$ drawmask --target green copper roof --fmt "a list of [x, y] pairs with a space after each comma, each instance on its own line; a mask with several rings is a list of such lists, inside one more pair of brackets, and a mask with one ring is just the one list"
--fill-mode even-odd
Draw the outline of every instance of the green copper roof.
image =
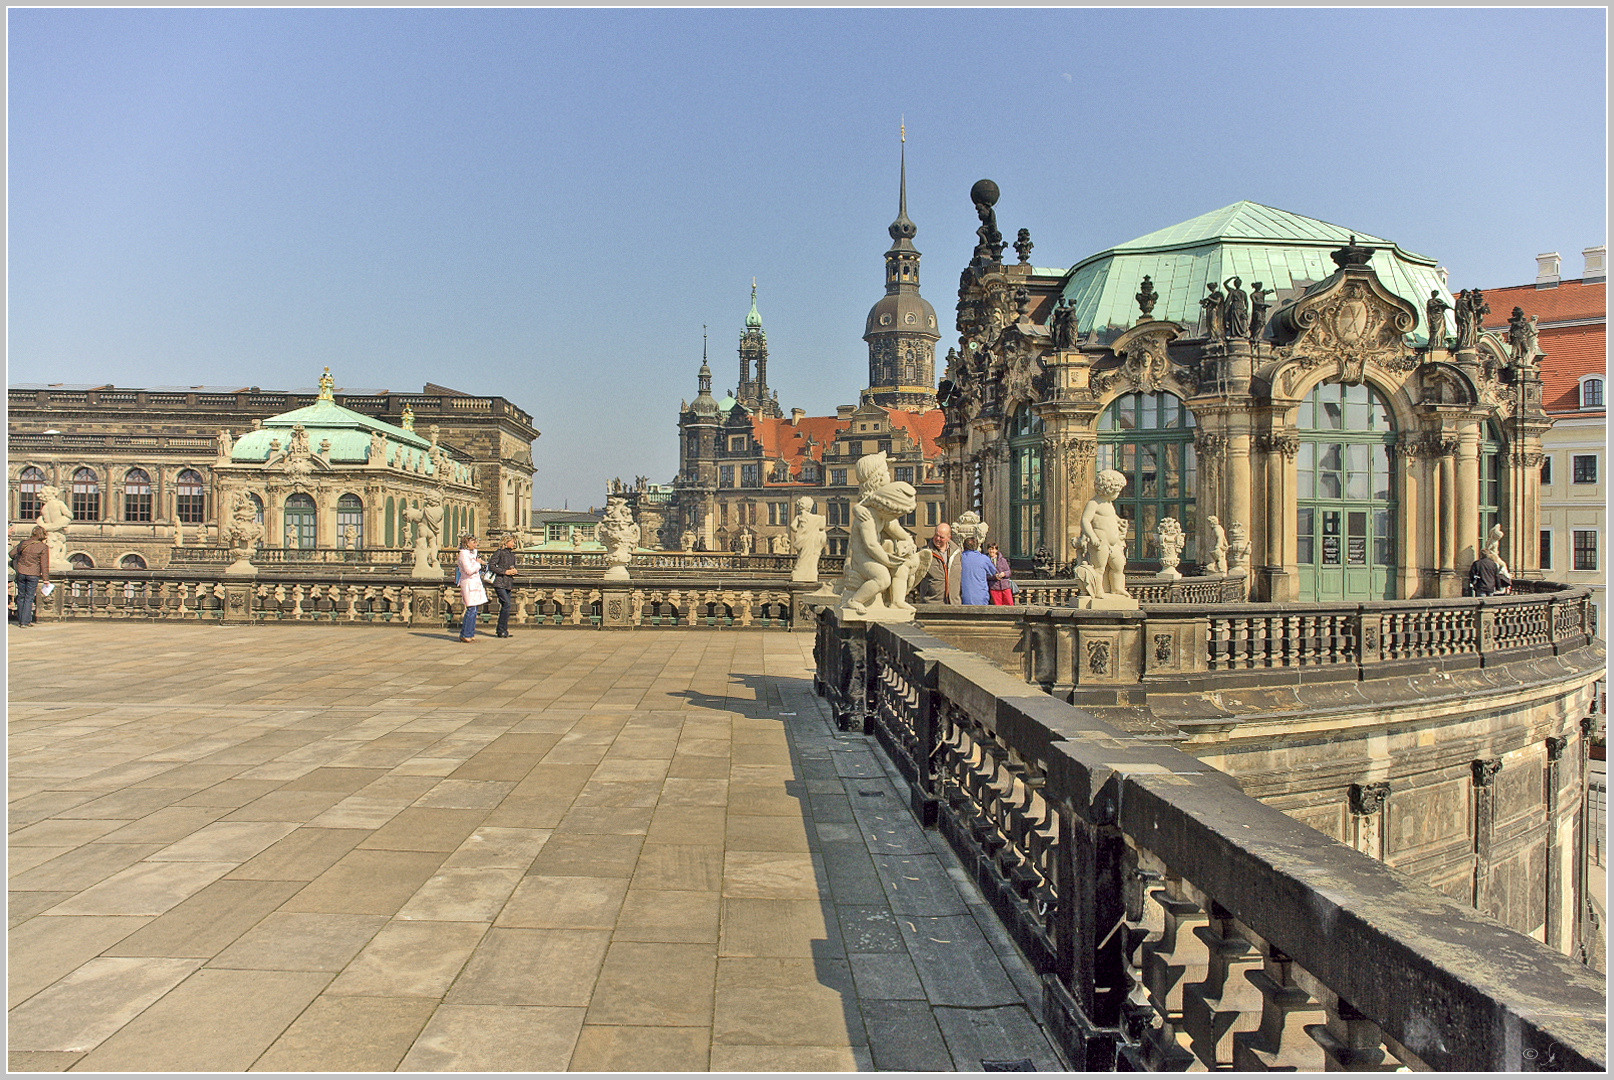
[[756, 287], [755, 282], [753, 282], [751, 294], [751, 304], [749, 312], [746, 317], [745, 322], [747, 329], [760, 329], [762, 326], [762, 321], [756, 306]]
[[[1393, 241], [1245, 200], [1092, 255], [1070, 270], [1061, 293], [1075, 309], [1078, 332], [1132, 326], [1141, 315], [1135, 297], [1146, 274], [1159, 297], [1152, 316], [1178, 322], [1195, 335], [1201, 318], [1200, 299], [1207, 295], [1207, 285], [1238, 275], [1246, 292], [1258, 281], [1280, 295], [1267, 298], [1271, 308], [1290, 290], [1330, 277], [1337, 269], [1329, 254], [1354, 238], [1376, 250], [1369, 264], [1389, 290], [1410, 302], [1420, 315], [1412, 337], [1421, 342], [1428, 338], [1423, 314], [1430, 291], [1438, 292], [1450, 304], [1453, 298], [1436, 273], [1435, 259], [1401, 250]], [[1454, 332], [1449, 311], [1446, 334]]]
[[[341, 464], [367, 464], [380, 468], [382, 463], [369, 461], [372, 431], [385, 438], [385, 454], [388, 461], [405, 469], [435, 476], [436, 466], [429, 456], [430, 441], [414, 433], [338, 405], [324, 398], [311, 405], [265, 419], [261, 427], [245, 433], [232, 445], [231, 462], [256, 463], [267, 461], [271, 454], [271, 442], [278, 440], [282, 449], [288, 446], [294, 428], [300, 425], [307, 434], [311, 451], [317, 452], [322, 441], [329, 438], [331, 445], [328, 461]], [[471, 473], [467, 467], [456, 462], [451, 470], [452, 478], [458, 483], [469, 483]]]

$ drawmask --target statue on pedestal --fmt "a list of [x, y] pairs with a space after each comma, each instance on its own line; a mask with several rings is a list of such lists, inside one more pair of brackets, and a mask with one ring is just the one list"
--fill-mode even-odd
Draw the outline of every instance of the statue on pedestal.
[[884, 452], [862, 457], [855, 466], [862, 496], [852, 509], [848, 550], [842, 582], [840, 611], [845, 618], [867, 621], [895, 622], [912, 620], [914, 609], [905, 599], [911, 583], [924, 573], [931, 557], [928, 549], [921, 550], [900, 524], [900, 519], [917, 507], [914, 488], [906, 482], [890, 480]]
[[430, 492], [426, 498], [426, 506], [419, 508], [411, 507], [406, 510], [406, 519], [418, 525], [414, 547], [415, 560], [411, 578], [441, 580], [445, 574], [434, 556], [438, 549], [443, 517], [442, 496], [439, 492]]
[[608, 499], [608, 506], [598, 530], [599, 537], [607, 549], [606, 561], [609, 566], [604, 576], [605, 580], [629, 580], [628, 566], [640, 539], [640, 528], [633, 520], [625, 498], [613, 496]]
[[1428, 337], [1428, 347], [1432, 349], [1444, 347], [1446, 339], [1446, 326], [1445, 313], [1452, 306], [1445, 302], [1438, 289], [1431, 291], [1430, 296], [1425, 305]]
[[1250, 292], [1251, 314], [1248, 335], [1251, 340], [1260, 340], [1265, 324], [1269, 305], [1266, 298], [1277, 291], [1264, 288], [1263, 282], [1253, 282]]
[[1152, 312], [1159, 298], [1158, 293], [1154, 290], [1150, 275], [1145, 275], [1140, 286], [1140, 291], [1134, 296], [1138, 303], [1141, 315], [1140, 321], [1153, 319]]
[[1223, 325], [1226, 336], [1230, 339], [1242, 336], [1241, 332], [1248, 322], [1248, 296], [1241, 287], [1241, 279], [1237, 276], [1232, 276], [1223, 283], [1229, 288], [1223, 304]]
[[73, 569], [66, 552], [66, 531], [72, 519], [71, 510], [60, 497], [59, 488], [46, 484], [39, 489], [40, 511], [35, 524], [47, 530], [45, 539], [50, 557], [50, 569], [59, 573]]
[[1182, 576], [1176, 568], [1180, 562], [1180, 555], [1184, 544], [1185, 538], [1179, 522], [1173, 517], [1166, 517], [1161, 519], [1156, 528], [1156, 542], [1159, 549], [1162, 567], [1157, 576], [1163, 579], [1176, 580]]
[[256, 570], [250, 560], [263, 529], [256, 520], [257, 509], [249, 495], [244, 491], [237, 490], [233, 495], [230, 519], [225, 523], [226, 537], [235, 560], [226, 570], [226, 574], [235, 576], [256, 575]]
[[1087, 608], [1136, 608], [1138, 603], [1127, 590], [1125, 574], [1126, 558], [1126, 522], [1114, 509], [1114, 500], [1126, 484], [1125, 475], [1114, 469], [1100, 471], [1095, 480], [1095, 495], [1084, 507], [1080, 520], [1085, 552], [1084, 562], [1075, 568], [1074, 575], [1082, 596], [1079, 606]]
[[1232, 521], [1228, 527], [1230, 541], [1228, 551], [1228, 565], [1230, 572], [1240, 572], [1245, 571], [1250, 550], [1245, 526], [1237, 521]]
[[801, 582], [817, 581], [819, 560], [827, 540], [827, 517], [815, 512], [815, 502], [811, 497], [802, 496], [797, 499], [797, 513], [790, 523], [793, 544], [797, 555], [791, 580]]
[[1226, 533], [1215, 515], [1207, 517], [1207, 523], [1211, 532], [1211, 558], [1206, 564], [1207, 572], [1224, 575], [1228, 572], [1228, 556], [1229, 545]]

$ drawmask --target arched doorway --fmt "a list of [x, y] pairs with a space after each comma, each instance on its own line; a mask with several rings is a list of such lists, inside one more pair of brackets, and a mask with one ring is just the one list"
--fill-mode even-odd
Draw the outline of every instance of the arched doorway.
[[1131, 392], [1116, 398], [1100, 416], [1097, 427], [1097, 470], [1114, 469], [1127, 476], [1127, 484], [1115, 501], [1116, 512], [1128, 522], [1127, 557], [1133, 560], [1159, 558], [1154, 534], [1159, 521], [1166, 517], [1176, 518], [1186, 539], [1182, 559], [1197, 560], [1198, 525], [1196, 504], [1197, 462], [1194, 440], [1194, 418], [1182, 400], [1173, 394]]
[[1366, 600], [1395, 598], [1395, 538], [1396, 506], [1390, 451], [1395, 436], [1391, 411], [1383, 398], [1369, 386], [1323, 383], [1314, 388], [1299, 406], [1296, 422], [1300, 443], [1296, 459], [1298, 599], [1302, 601]]

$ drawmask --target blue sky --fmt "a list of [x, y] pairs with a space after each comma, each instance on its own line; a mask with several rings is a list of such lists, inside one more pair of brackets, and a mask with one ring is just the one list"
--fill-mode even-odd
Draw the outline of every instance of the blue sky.
[[44, 9], [8, 11], [8, 382], [311, 387], [326, 364], [341, 386], [416, 391], [427, 381], [509, 399], [536, 416], [535, 501], [547, 506], [600, 504], [611, 476], [672, 479], [679, 399], [694, 397], [705, 323], [716, 391], [732, 388], [752, 277], [770, 344], [769, 377], [782, 405], [821, 414], [853, 401], [868, 379], [862, 320], [882, 292], [886, 228], [896, 214], [899, 116], [907, 119], [908, 213], [917, 225], [922, 287], [949, 333], [958, 277], [975, 242], [970, 184], [995, 179], [1001, 230], [1030, 229], [1036, 265], [1055, 266], [1245, 198], [1394, 240], [1449, 267], [1452, 289], [1532, 282], [1537, 252], [1560, 251], [1566, 276], [1579, 275], [1582, 248], [1606, 243], [1606, 13], [1604, 9], [897, 9], [875, 10]]

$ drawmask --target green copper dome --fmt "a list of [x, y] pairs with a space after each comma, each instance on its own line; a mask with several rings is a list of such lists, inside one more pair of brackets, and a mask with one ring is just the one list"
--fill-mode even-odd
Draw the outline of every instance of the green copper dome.
[[762, 321], [756, 306], [756, 285], [754, 279], [751, 291], [751, 304], [750, 309], [745, 319], [745, 325], [747, 329], [761, 329]]
[[[1324, 279], [1337, 272], [1329, 254], [1354, 238], [1376, 251], [1368, 263], [1389, 290], [1409, 302], [1420, 314], [1413, 338], [1426, 342], [1425, 303], [1433, 290], [1450, 304], [1453, 298], [1437, 274], [1435, 259], [1401, 250], [1395, 242], [1245, 200], [1146, 235], [1089, 257], [1068, 271], [1060, 293], [1074, 308], [1079, 333], [1132, 326], [1141, 317], [1135, 296], [1146, 274], [1159, 298], [1152, 317], [1175, 321], [1194, 331], [1201, 319], [1200, 300], [1207, 295], [1207, 286], [1238, 275], [1246, 291], [1256, 282], [1278, 293], [1267, 301], [1273, 308], [1292, 291]], [[1455, 331], [1450, 321], [1442, 336]]]

